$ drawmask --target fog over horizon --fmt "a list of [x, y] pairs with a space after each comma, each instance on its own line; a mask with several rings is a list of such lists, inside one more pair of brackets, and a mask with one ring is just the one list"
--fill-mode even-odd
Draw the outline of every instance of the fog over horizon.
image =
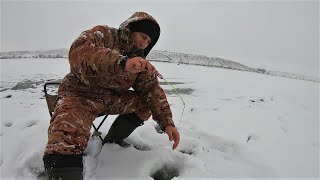
[[174, 2], [166, 1], [162, 2], [158, 1], [149, 2], [143, 1], [131, 2], [126, 0], [118, 2], [88, 1], [72, 1], [68, 2], [60, 1], [1, 1], [1, 52], [27, 50], [46, 50], [64, 48], [68, 49], [74, 39], [83, 31], [98, 25], [108, 25], [116, 28], [136, 11], [144, 11], [152, 15], [159, 23], [161, 27], [161, 36], [154, 49], [159, 50], [164, 50], [223, 58], [238, 62], [245, 65], [308, 75], [319, 76], [319, 1], [296, 2], [284, 1], [280, 2], [236, 1], [221, 2], [217, 1], [191, 1], [184, 2], [180, 1]]

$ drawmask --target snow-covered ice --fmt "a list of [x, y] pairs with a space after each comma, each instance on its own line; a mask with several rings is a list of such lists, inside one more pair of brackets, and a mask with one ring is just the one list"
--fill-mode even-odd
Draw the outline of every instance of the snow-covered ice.
[[[161, 74], [179, 89], [186, 103], [186, 108], [181, 122], [180, 117], [183, 106], [179, 97], [173, 93], [169, 85], [161, 83], [168, 94], [168, 99], [173, 111], [175, 121], [181, 135], [181, 141], [176, 151], [171, 150], [172, 144], [166, 135], [157, 133], [155, 121], [150, 120], [143, 126], [139, 128], [129, 137], [127, 141], [146, 147], [147, 151], [140, 151], [132, 147], [124, 149], [116, 145], [106, 145], [101, 149], [100, 139], [91, 138], [88, 147], [85, 152], [84, 162], [86, 179], [151, 179], [167, 175], [179, 179], [255, 178], [319, 178], [319, 83], [273, 76], [249, 72], [190, 65], [180, 65], [169, 63], [153, 62]], [[47, 129], [50, 117], [48, 113], [43, 91], [43, 84], [48, 81], [62, 79], [69, 70], [69, 65], [66, 59], [34, 59], [1, 59], [1, 85], [0, 89], [1, 107], [1, 147], [0, 152], [1, 179], [37, 179], [37, 175], [43, 171], [42, 157], [47, 138]], [[102, 133], [106, 134], [116, 116], [110, 116], [101, 129]], [[100, 122], [102, 118], [98, 118], [96, 124]]]

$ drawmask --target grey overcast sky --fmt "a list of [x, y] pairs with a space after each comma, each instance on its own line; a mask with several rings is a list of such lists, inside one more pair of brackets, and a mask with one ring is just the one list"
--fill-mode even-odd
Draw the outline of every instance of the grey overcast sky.
[[310, 75], [319, 76], [319, 1], [204, 1], [198, 0], [176, 1], [135, 1], [129, 0], [111, 1], [7, 1], [1, 0], [1, 51], [30, 50], [42, 50], [62, 48], [69, 48], [72, 42], [82, 31], [99, 24], [103, 24], [116, 27], [136, 11], [144, 11], [150, 13], [159, 22], [162, 31], [160, 39], [154, 49], [206, 55], [207, 56], [225, 58], [251, 66]]

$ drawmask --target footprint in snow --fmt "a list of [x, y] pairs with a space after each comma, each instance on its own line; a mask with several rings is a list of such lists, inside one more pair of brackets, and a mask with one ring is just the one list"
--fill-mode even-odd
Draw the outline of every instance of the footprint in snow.
[[250, 99], [249, 101], [253, 103], [260, 103], [265, 102], [264, 98], [259, 98], [261, 99]]
[[193, 149], [183, 149], [178, 151], [184, 154], [191, 155], [195, 155], [195, 153]]
[[288, 133], [288, 129], [284, 126], [280, 126], [280, 130], [281, 129], [283, 133], [287, 134]]
[[288, 119], [288, 116], [286, 115], [281, 115], [277, 117], [277, 120], [280, 121], [280, 122], [285, 124]]
[[244, 99], [246, 97], [244, 96], [238, 96], [235, 98], [240, 99]]
[[14, 124], [11, 122], [5, 122], [2, 124], [6, 127], [10, 127]]
[[289, 130], [288, 129], [287, 125], [288, 117], [285, 115], [281, 115], [277, 117], [277, 120], [281, 123], [280, 128], [281, 129], [283, 133], [287, 134]]
[[249, 133], [246, 141], [247, 143], [255, 141], [259, 139], [260, 137], [254, 133], [250, 133], [250, 135]]
[[138, 150], [143, 151], [150, 151], [151, 149], [152, 148], [147, 145], [132, 144], [133, 147]]
[[[205, 152], [218, 151], [226, 155], [227, 156], [231, 156], [238, 151], [238, 149], [237, 144], [232, 141], [231, 141], [215, 135], [200, 131], [192, 130], [194, 131], [189, 133], [197, 134], [198, 138], [197, 139], [193, 138], [193, 142], [198, 142], [200, 143], [191, 149], [189, 147], [189, 153], [190, 151], [192, 152], [196, 155], [195, 153], [198, 153], [198, 151]], [[185, 148], [184, 151], [188, 152]]]
[[26, 127], [31, 127], [36, 125], [39, 123], [36, 121], [30, 121], [26, 123], [25, 126]]
[[3, 98], [11, 98], [12, 96], [13, 95], [8, 95]]
[[231, 101], [233, 99], [229, 98], [220, 98], [220, 100], [227, 101]]

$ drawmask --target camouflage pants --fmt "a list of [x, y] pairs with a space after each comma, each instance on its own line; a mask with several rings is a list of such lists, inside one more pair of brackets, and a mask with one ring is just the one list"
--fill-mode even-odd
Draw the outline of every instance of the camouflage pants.
[[95, 100], [77, 96], [65, 96], [58, 100], [53, 116], [52, 116], [48, 130], [48, 142], [45, 150], [45, 154], [60, 154], [67, 155], [82, 154], [87, 146], [90, 135], [90, 131], [92, 123], [98, 115], [105, 114], [123, 114], [136, 112], [139, 117], [144, 120], [148, 120], [151, 116], [151, 112], [147, 106], [146, 108], [146, 102], [138, 94], [133, 91], [127, 91], [129, 92], [119, 96], [105, 96]]

